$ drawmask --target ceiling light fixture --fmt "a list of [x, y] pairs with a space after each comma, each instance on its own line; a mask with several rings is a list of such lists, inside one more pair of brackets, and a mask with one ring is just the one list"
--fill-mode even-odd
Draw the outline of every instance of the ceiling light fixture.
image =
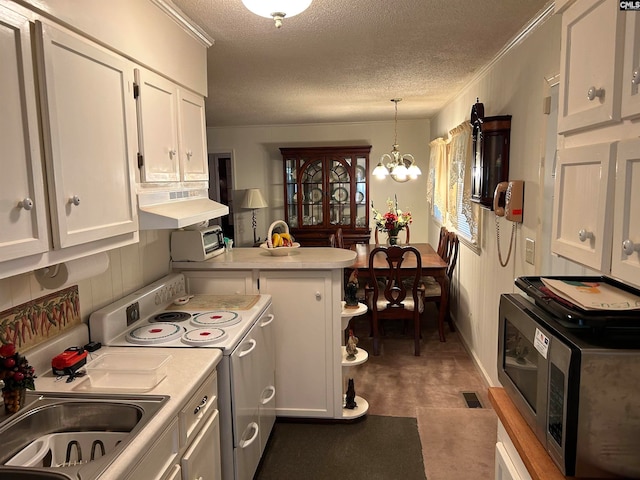
[[241, 0], [246, 8], [255, 14], [267, 18], [274, 18], [276, 28], [281, 28], [284, 17], [292, 17], [302, 12], [308, 8], [313, 0]]
[[387, 153], [383, 154], [379, 162], [371, 173], [379, 179], [383, 179], [389, 174], [393, 180], [399, 182], [405, 182], [411, 179], [416, 179], [422, 172], [416, 164], [413, 155], [408, 153], [402, 154], [398, 151], [397, 134], [397, 104], [403, 99], [399, 98], [390, 99], [395, 105], [395, 116], [394, 120], [395, 128], [395, 134], [393, 148], [390, 155]]

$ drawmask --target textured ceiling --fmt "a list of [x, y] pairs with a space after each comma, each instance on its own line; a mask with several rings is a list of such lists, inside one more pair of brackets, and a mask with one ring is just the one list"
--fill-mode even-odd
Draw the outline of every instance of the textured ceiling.
[[510, 41], [523, 27], [549, 4], [548, 0], [315, 0], [305, 12], [285, 20], [282, 28], [276, 29], [272, 20], [257, 16], [246, 9], [240, 0], [173, 0], [174, 4], [214, 39], [215, 43], [208, 51], [208, 73], [207, 126], [262, 125], [391, 120], [394, 114], [392, 98], [400, 97], [404, 100], [398, 104], [398, 119], [430, 118]]

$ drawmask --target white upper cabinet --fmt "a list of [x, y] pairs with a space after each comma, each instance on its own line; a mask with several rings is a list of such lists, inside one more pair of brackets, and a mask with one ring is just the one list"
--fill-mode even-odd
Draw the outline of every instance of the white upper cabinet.
[[566, 149], [559, 151], [555, 182], [552, 233], [552, 252], [604, 273], [609, 272], [611, 263], [612, 220], [612, 209], [615, 175], [615, 161], [616, 143], [607, 143]]
[[619, 142], [617, 156], [617, 168], [615, 188], [614, 220], [611, 275], [640, 287], [640, 139]]
[[180, 165], [183, 181], [201, 181], [208, 180], [208, 164], [206, 142], [205, 106], [204, 98], [183, 89], [178, 89], [179, 119], [179, 138]]
[[46, 212], [45, 194], [38, 129], [35, 81], [31, 51], [30, 29], [28, 20], [20, 15], [0, 6], [0, 56], [2, 63], [0, 70], [0, 142], [3, 151], [2, 172], [0, 179], [0, 262], [48, 251], [48, 231]]
[[135, 157], [135, 103], [133, 97], [133, 69], [128, 61], [78, 35], [38, 21], [36, 34], [43, 123], [43, 139], [47, 169], [54, 248], [63, 248], [138, 231], [137, 214], [130, 164]]
[[621, 90], [620, 85], [623, 64], [625, 15], [636, 15], [625, 12], [620, 12], [617, 3], [610, 0], [580, 0], [572, 4], [562, 15], [561, 85], [559, 100], [559, 134], [567, 133], [621, 121]]
[[622, 79], [622, 118], [631, 118], [640, 115], [640, 12], [626, 12], [624, 64]]
[[136, 83], [138, 87], [137, 99], [138, 105], [138, 130], [141, 158], [140, 181], [144, 183], [208, 180], [208, 168], [206, 150], [206, 134], [204, 110], [204, 98], [179, 87], [169, 80], [148, 70], [136, 69]]

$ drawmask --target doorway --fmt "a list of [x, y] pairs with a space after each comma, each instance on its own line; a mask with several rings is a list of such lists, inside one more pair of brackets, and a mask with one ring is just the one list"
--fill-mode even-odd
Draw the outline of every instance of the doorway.
[[229, 214], [219, 218], [211, 220], [210, 223], [221, 225], [224, 236], [230, 239], [234, 239], [235, 235], [234, 221], [233, 186], [233, 157], [232, 153], [212, 153], [208, 155], [209, 177], [209, 197], [210, 199], [221, 203], [229, 207]]

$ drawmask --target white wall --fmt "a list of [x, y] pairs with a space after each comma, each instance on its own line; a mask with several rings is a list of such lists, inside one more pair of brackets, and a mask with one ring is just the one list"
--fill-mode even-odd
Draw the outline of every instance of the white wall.
[[[139, 243], [109, 251], [109, 268], [103, 274], [78, 282], [80, 302], [80, 313], [83, 321], [87, 322], [90, 313], [121, 298], [169, 273], [170, 269], [169, 254], [169, 230], [140, 231], [140, 239]], [[0, 312], [31, 300], [53, 293], [56, 290], [44, 290], [37, 281], [33, 273], [28, 273], [0, 280]]]
[[[234, 205], [240, 205], [244, 189], [257, 187], [263, 190], [270, 208], [257, 211], [258, 236], [264, 238], [271, 222], [283, 218], [283, 164], [279, 147], [350, 145], [372, 145], [370, 157], [370, 173], [383, 154], [391, 151], [394, 138], [394, 126], [392, 121], [386, 122], [244, 127], [232, 128], [208, 128], [208, 152], [232, 152], [234, 163], [234, 196]], [[377, 209], [386, 210], [385, 200], [397, 193], [399, 206], [403, 210], [410, 210], [415, 219], [411, 228], [411, 240], [426, 243], [428, 223], [426, 196], [426, 179], [430, 125], [429, 120], [398, 120], [398, 140], [400, 153], [411, 153], [424, 173], [420, 179], [404, 183], [398, 183], [389, 178], [380, 181], [372, 177], [370, 181], [371, 188], [370, 197]], [[237, 208], [236, 213], [236, 245], [245, 246], [252, 244], [251, 211]]]
[[[444, 136], [448, 130], [469, 118], [470, 109], [478, 96], [484, 105], [486, 116], [512, 114], [509, 178], [525, 180], [524, 221], [517, 228], [514, 250], [506, 268], [500, 266], [497, 252], [495, 218], [491, 211], [482, 210], [481, 228], [482, 232], [480, 255], [461, 244], [458, 270], [453, 285], [456, 306], [455, 311], [456, 325], [490, 384], [498, 386], [496, 360], [499, 298], [501, 293], [520, 292], [514, 285], [514, 279], [521, 276], [549, 273], [537, 271], [535, 266], [525, 262], [525, 238], [533, 238], [538, 246], [551, 236], [551, 231], [542, 228], [543, 180], [545, 161], [548, 174], [553, 158], [545, 159], [545, 131], [547, 120], [542, 108], [544, 97], [549, 95], [549, 83], [544, 79], [556, 76], [560, 69], [560, 49], [561, 19], [559, 15], [554, 15], [461, 92], [432, 119], [432, 137]], [[511, 224], [501, 218], [501, 248], [504, 260], [508, 250]], [[438, 224], [431, 222], [429, 236], [432, 243], [437, 241]], [[576, 265], [564, 261], [566, 268], [575, 271]]]

